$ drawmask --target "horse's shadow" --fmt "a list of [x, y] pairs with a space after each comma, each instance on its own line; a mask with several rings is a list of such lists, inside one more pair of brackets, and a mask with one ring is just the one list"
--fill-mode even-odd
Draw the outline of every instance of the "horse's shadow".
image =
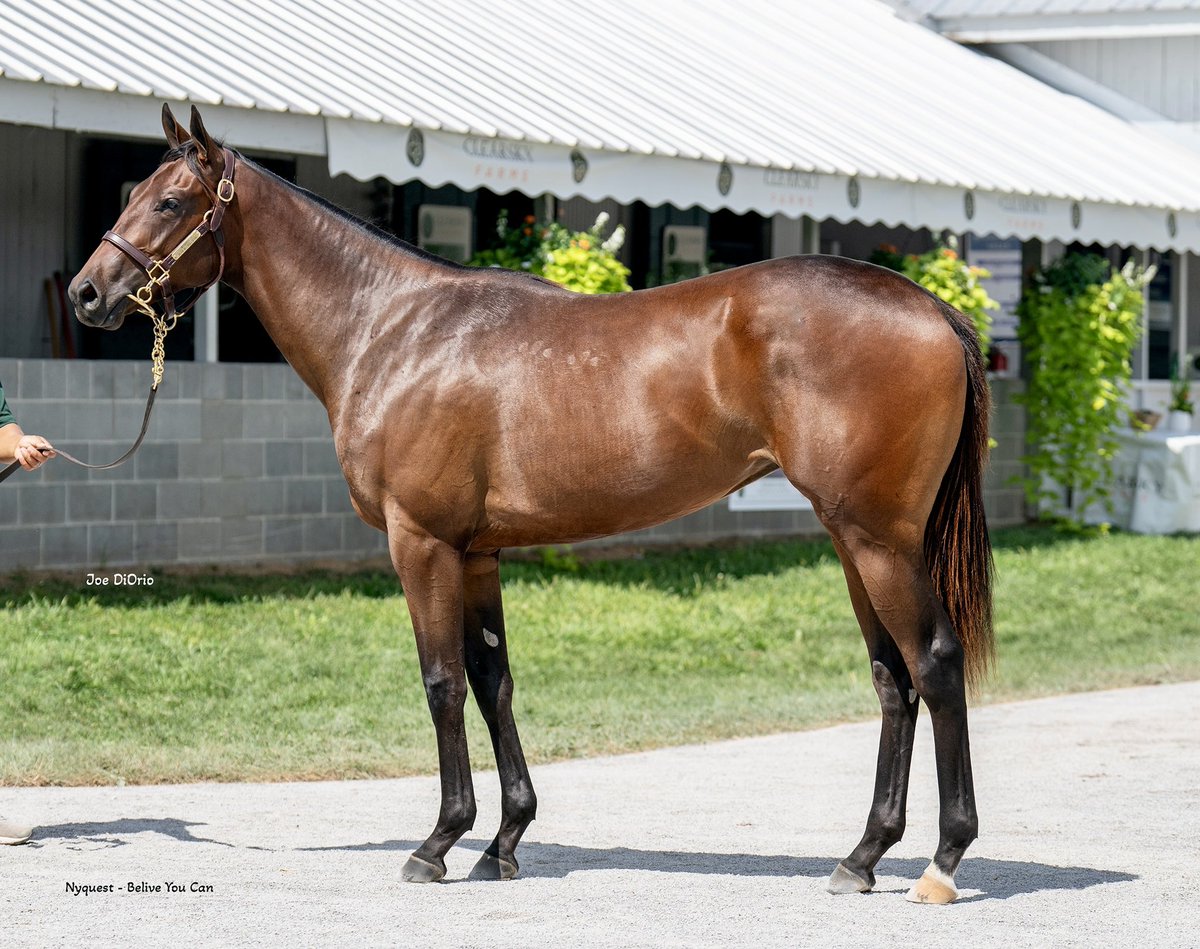
[[[593, 848], [551, 843], [525, 842], [520, 845], [521, 877], [528, 879], [563, 878], [572, 873], [589, 870], [638, 870], [657, 873], [714, 874], [753, 877], [801, 877], [825, 880], [841, 858], [645, 850], [621, 847]], [[978, 894], [960, 899], [959, 903], [1010, 897], [1049, 890], [1081, 890], [1107, 883], [1129, 882], [1139, 878], [1134, 874], [1086, 867], [1061, 867], [1031, 862], [967, 857], [955, 879], [961, 890], [981, 890]], [[876, 869], [876, 877], [899, 877], [906, 881], [902, 887], [876, 887], [877, 892], [907, 891], [909, 883], [921, 876], [928, 864], [928, 859], [883, 858]], [[307, 851], [387, 851], [410, 852], [420, 846], [420, 840], [391, 840], [333, 847], [296, 848]], [[462, 847], [481, 852], [487, 845], [487, 840], [462, 840]]]
[[[520, 845], [521, 877], [527, 879], [562, 879], [572, 873], [593, 870], [626, 870], [678, 874], [719, 874], [748, 877], [795, 877], [825, 879], [840, 859], [836, 857], [801, 857], [778, 855], [645, 850], [622, 847], [596, 848], [531, 841]], [[1103, 884], [1135, 881], [1139, 877], [1125, 872], [1083, 867], [1062, 867], [1032, 862], [968, 857], [956, 877], [960, 889], [981, 891], [958, 902], [1000, 899], [1050, 890], [1081, 890]], [[52, 841], [63, 841], [69, 846], [82, 842], [113, 847], [132, 843], [126, 838], [145, 833], [160, 834], [180, 843], [205, 843], [238, 849], [266, 850], [271, 848], [233, 844], [196, 834], [192, 829], [205, 824], [172, 818], [128, 818], [105, 822], [60, 824], [38, 827], [29, 845], [36, 847]], [[295, 848], [297, 852], [360, 852], [387, 851], [405, 855], [421, 845], [418, 840], [390, 840], [331, 846]], [[927, 864], [925, 859], [883, 858], [876, 869], [877, 877], [912, 881], [921, 875]], [[488, 844], [484, 839], [467, 839], [460, 846], [480, 853]], [[885, 878], [879, 892], [902, 891], [904, 887], [888, 887]]]
[[201, 822], [192, 822], [174, 818], [124, 818], [105, 822], [83, 822], [37, 826], [27, 846], [36, 848], [50, 841], [65, 841], [68, 846], [82, 842], [109, 847], [123, 846], [132, 842], [124, 838], [143, 833], [157, 833], [180, 842], [195, 843], [207, 843], [238, 849], [264, 850], [269, 848], [250, 846], [241, 846], [194, 834], [190, 828], [206, 826]]

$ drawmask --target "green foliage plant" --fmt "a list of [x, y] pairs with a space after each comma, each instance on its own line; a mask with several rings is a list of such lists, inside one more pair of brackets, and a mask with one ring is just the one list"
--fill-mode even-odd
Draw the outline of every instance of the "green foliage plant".
[[477, 252], [467, 263], [477, 266], [494, 266], [530, 273], [552, 281], [576, 292], [591, 293], [625, 292], [631, 289], [628, 281], [629, 271], [616, 256], [625, 238], [623, 226], [617, 226], [607, 239], [603, 236], [610, 216], [602, 212], [589, 230], [573, 232], [558, 222], [539, 222], [530, 214], [517, 226], [510, 226], [507, 211], [501, 211], [497, 221], [497, 241], [491, 248]]
[[986, 355], [990, 345], [991, 314], [987, 311], [998, 309], [999, 305], [987, 292], [980, 281], [992, 276], [986, 269], [969, 265], [958, 254], [956, 237], [947, 234], [942, 243], [922, 254], [902, 255], [892, 245], [883, 245], [871, 256], [871, 262], [900, 272], [961, 312], [972, 318], [979, 336], [981, 348]]
[[1190, 382], [1185, 375], [1181, 375], [1179, 371], [1179, 360], [1176, 359], [1172, 366], [1171, 381], [1171, 399], [1167, 410], [1194, 414], [1194, 403], [1191, 398], [1191, 387]]
[[1144, 287], [1154, 273], [1129, 263], [1118, 271], [1104, 257], [1071, 253], [1036, 273], [1019, 306], [1018, 335], [1032, 372], [1028, 388], [1015, 399], [1026, 406], [1029, 453], [1024, 457], [1031, 475], [1023, 481], [1031, 503], [1057, 500], [1057, 492], [1047, 480], [1069, 489], [1073, 519], [1080, 520], [1085, 509], [1100, 501], [1111, 510], [1108, 488], [1113, 479], [1112, 461], [1118, 447], [1115, 430], [1125, 416], [1124, 393], [1131, 376], [1131, 355], [1140, 338]]

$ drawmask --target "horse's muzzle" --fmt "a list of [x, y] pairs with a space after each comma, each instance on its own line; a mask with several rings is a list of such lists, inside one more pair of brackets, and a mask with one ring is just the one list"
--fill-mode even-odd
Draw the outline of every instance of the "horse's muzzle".
[[80, 275], [73, 280], [68, 289], [68, 296], [74, 308], [77, 319], [83, 324], [91, 327], [114, 330], [122, 325], [125, 313], [129, 308], [128, 302], [123, 294], [112, 306], [107, 304], [107, 295], [100, 292], [90, 278], [85, 278]]

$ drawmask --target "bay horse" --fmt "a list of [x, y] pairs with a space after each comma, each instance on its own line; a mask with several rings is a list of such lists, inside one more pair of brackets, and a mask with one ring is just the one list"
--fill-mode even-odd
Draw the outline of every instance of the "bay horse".
[[70, 285], [70, 297], [83, 324], [115, 330], [134, 310], [175, 309], [174, 293], [223, 280], [247, 300], [291, 365], [325, 406], [354, 509], [365, 522], [387, 534], [390, 556], [408, 604], [439, 754], [441, 805], [435, 828], [401, 871], [407, 882], [440, 881], [447, 851], [475, 823], [476, 807], [463, 720], [468, 683], [489, 728], [502, 787], [502, 824], [470, 877], [507, 880], [519, 871], [515, 850], [537, 807], [514, 719], [499, 570], [502, 548], [574, 542], [647, 527], [701, 508], [777, 468], [806, 496], [833, 539], [866, 644], [883, 720], [873, 801], [862, 840], [831, 872], [831, 893], [868, 892], [877, 860], [902, 836], [916, 716], [922, 699], [932, 715], [940, 799], [940, 839], [932, 862], [907, 895], [916, 902], [954, 901], [954, 874], [978, 827], [969, 756], [965, 690], [986, 669], [991, 651], [991, 551], [981, 498], [990, 396], [974, 327], [963, 315], [897, 273], [846, 259], [812, 256], [770, 260], [659, 288], [607, 296], [578, 295], [528, 275], [457, 265], [418, 250], [279, 178], [210, 137], [195, 106], [187, 129], [164, 106], [163, 123], [169, 149], [157, 171], [136, 187], [118, 221]]

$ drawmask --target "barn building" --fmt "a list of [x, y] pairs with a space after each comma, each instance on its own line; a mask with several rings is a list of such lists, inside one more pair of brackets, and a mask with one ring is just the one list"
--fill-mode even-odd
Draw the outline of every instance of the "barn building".
[[[230, 0], [221, 23], [176, 0], [50, 0], [37, 4], [0, 0], [0, 381], [23, 426], [94, 462], [120, 455], [135, 434], [148, 377], [149, 327], [106, 334], [64, 319], [59, 287], [87, 259], [135, 183], [155, 168], [164, 150], [158, 114], [164, 100], [180, 115], [198, 104], [210, 130], [278, 174], [417, 244], [461, 260], [488, 243], [500, 212], [548, 215], [583, 229], [603, 210], [630, 235], [622, 251], [637, 287], [775, 256], [819, 251], [865, 259], [882, 243], [919, 253], [946, 232], [996, 273], [993, 294], [1005, 304], [996, 338], [1010, 368], [995, 378], [997, 440], [986, 498], [994, 524], [1020, 521], [1026, 508], [1010, 477], [1021, 472], [1023, 414], [1009, 399], [1021, 374], [1012, 311], [1024, 271], [1074, 246], [1158, 265], [1138, 367], [1138, 402], [1161, 405], [1169, 359], [1200, 343], [1200, 136], [1200, 10], [1193, 4], [1113, 3], [819, 0], [796, 4], [613, 0], [610, 4], [445, 2], [292, 3], [285, 19], [255, 0]], [[371, 557], [384, 553], [384, 541], [352, 514], [322, 408], [285, 364], [244, 303], [225, 287], [211, 291], [169, 339], [166, 379], [148, 441], [134, 462], [114, 471], [89, 473], [59, 462], [0, 486], [0, 570]], [[650, 541], [785, 534], [819, 529], [814, 516], [780, 478], [635, 538]]]

